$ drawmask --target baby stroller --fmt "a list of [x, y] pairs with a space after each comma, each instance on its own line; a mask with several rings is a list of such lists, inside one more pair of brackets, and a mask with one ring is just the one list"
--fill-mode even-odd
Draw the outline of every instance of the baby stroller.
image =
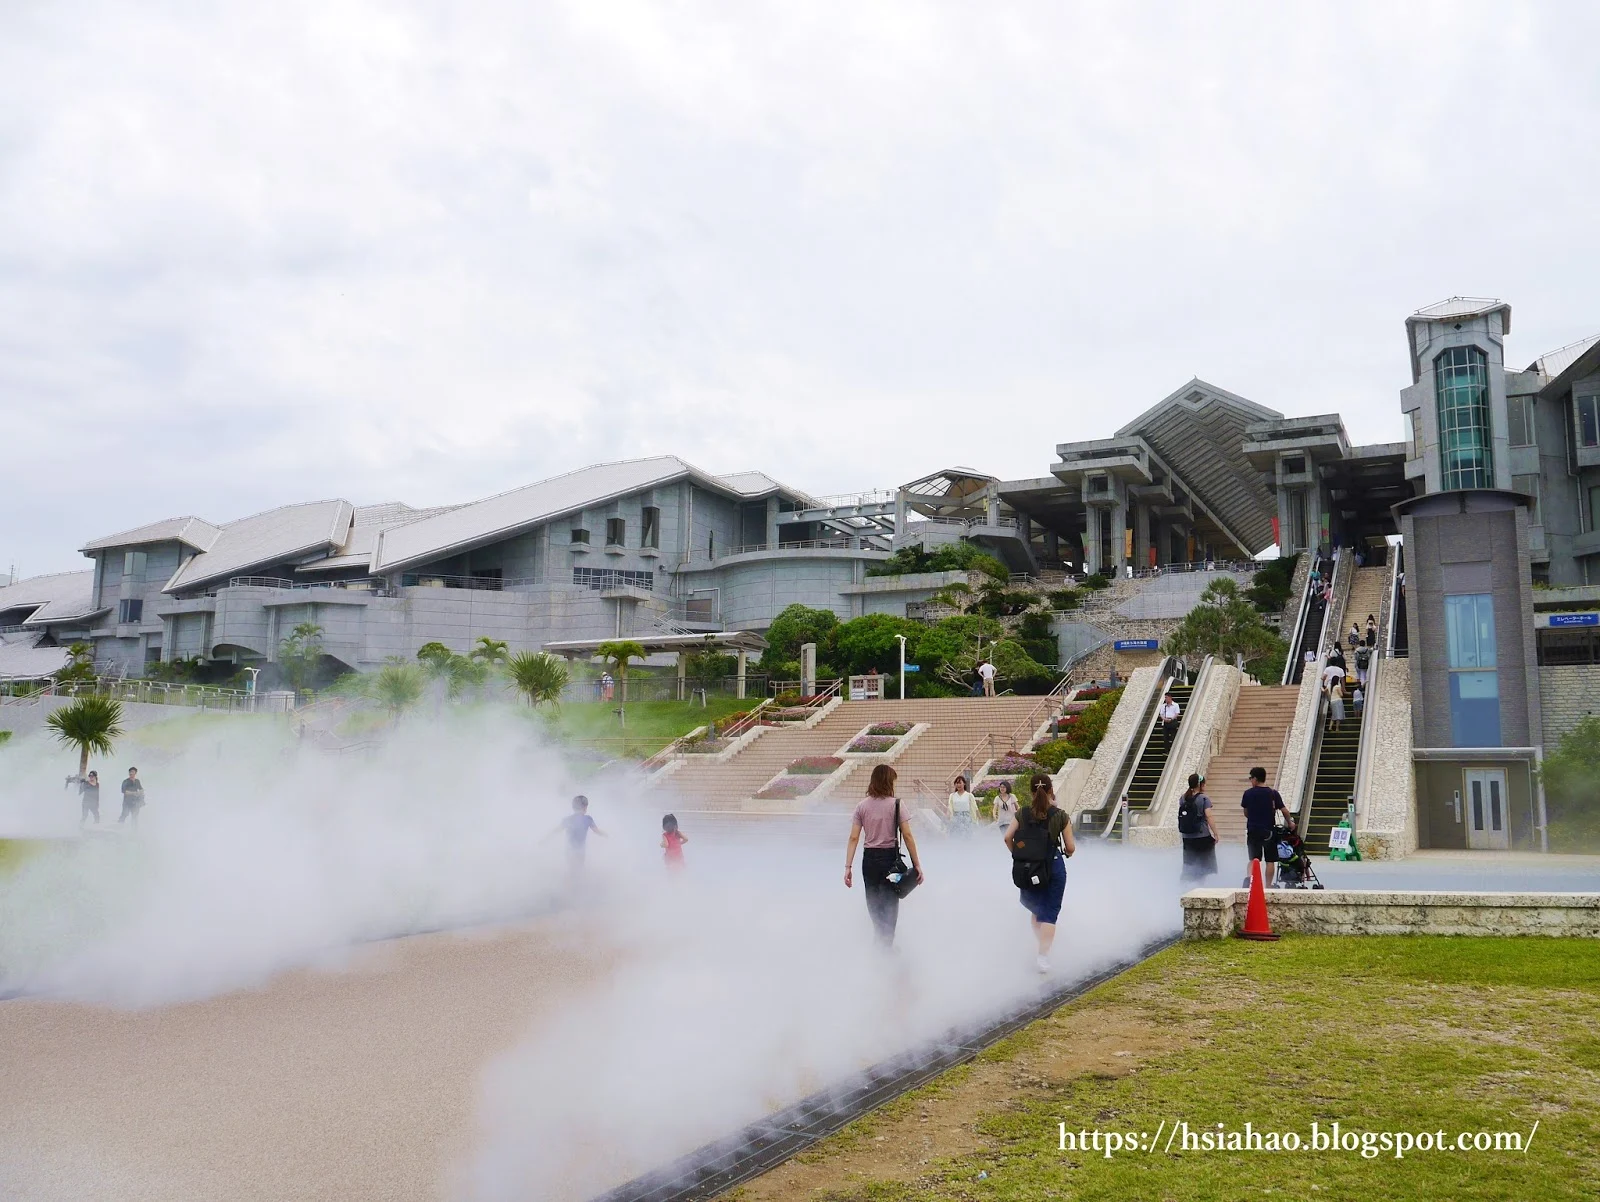
[[1293, 828], [1279, 825], [1275, 827], [1266, 846], [1267, 857], [1277, 861], [1277, 887], [1320, 890], [1324, 889], [1313, 868], [1310, 855], [1306, 852], [1303, 840]]

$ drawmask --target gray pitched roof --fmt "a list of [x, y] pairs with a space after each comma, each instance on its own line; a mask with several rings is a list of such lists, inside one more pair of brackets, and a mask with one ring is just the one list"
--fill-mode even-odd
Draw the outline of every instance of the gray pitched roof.
[[345, 500], [329, 500], [284, 506], [225, 524], [211, 549], [185, 561], [168, 581], [164, 590], [171, 592], [202, 585], [306, 555], [333, 550], [345, 542], [351, 527], [354, 507]]
[[0, 612], [32, 605], [37, 607], [23, 622], [28, 625], [41, 625], [47, 622], [87, 616], [94, 611], [92, 604], [94, 570], [36, 576], [0, 588]]
[[674, 456], [660, 456], [590, 466], [519, 488], [418, 521], [382, 531], [370, 562], [373, 572], [385, 572], [439, 558], [505, 538], [550, 519], [607, 503], [620, 497], [687, 478], [707, 489], [738, 497], [767, 495], [782, 488], [762, 473], [742, 473], [722, 479], [705, 472]]
[[70, 659], [69, 650], [59, 647], [41, 647], [37, 645], [43, 637], [43, 633], [0, 635], [0, 680], [41, 680], [66, 667]]
[[114, 547], [145, 545], [162, 542], [177, 541], [202, 552], [210, 550], [222, 532], [220, 528], [194, 515], [171, 518], [92, 540], [80, 548], [85, 553]]

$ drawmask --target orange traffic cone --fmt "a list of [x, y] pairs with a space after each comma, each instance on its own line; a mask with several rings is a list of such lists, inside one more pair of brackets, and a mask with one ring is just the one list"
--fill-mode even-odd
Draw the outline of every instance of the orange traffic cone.
[[1280, 936], [1271, 932], [1261, 869], [1261, 860], [1251, 860], [1251, 884], [1244, 927], [1238, 934], [1242, 938], [1260, 941], [1276, 941]]

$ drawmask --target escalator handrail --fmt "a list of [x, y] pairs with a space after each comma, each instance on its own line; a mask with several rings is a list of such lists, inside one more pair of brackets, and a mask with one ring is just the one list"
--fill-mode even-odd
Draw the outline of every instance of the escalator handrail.
[[[1115, 813], [1122, 805], [1122, 800], [1144, 754], [1158, 717], [1161, 702], [1175, 674], [1175, 666], [1170, 655], [1161, 665], [1159, 683], [1148, 704], [1148, 712], [1141, 716], [1142, 731], [1136, 730], [1135, 738], [1130, 741], [1130, 750], [1109, 783], [1107, 792], [1100, 808], [1108, 810], [1108, 819], [1101, 833], [1101, 838], [1109, 838], [1115, 823]], [[1126, 817], [1122, 828], [1127, 829]]]
[[1309, 584], [1309, 574], [1315, 564], [1314, 552], [1301, 552], [1308, 556], [1307, 583], [1301, 594], [1300, 604], [1292, 630], [1293, 636], [1289, 657], [1286, 662], [1282, 679], [1280, 683], [1285, 686], [1293, 684], [1296, 662], [1303, 659], [1304, 627], [1309, 607], [1311, 592]]

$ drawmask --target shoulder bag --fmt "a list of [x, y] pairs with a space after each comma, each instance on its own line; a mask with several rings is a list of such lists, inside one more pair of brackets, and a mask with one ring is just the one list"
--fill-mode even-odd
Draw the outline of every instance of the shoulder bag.
[[920, 883], [917, 872], [907, 862], [901, 851], [901, 820], [899, 799], [896, 797], [894, 815], [895, 843], [896, 861], [890, 876], [898, 876], [898, 880], [890, 879], [887, 884], [896, 897], [902, 899], [908, 896]]

